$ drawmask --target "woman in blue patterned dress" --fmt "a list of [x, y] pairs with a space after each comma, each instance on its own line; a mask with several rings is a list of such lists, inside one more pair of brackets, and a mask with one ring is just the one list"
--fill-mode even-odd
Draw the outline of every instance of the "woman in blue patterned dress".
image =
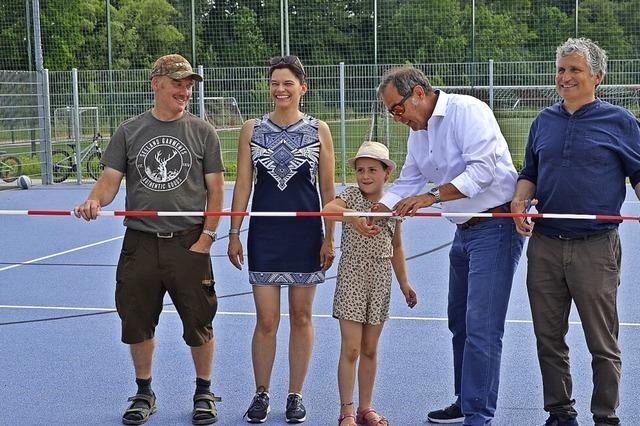
[[[276, 335], [280, 318], [280, 286], [288, 286], [290, 322], [289, 355], [289, 391], [286, 407], [286, 420], [290, 423], [300, 423], [306, 419], [306, 411], [302, 401], [302, 389], [313, 347], [312, 306], [316, 285], [324, 281], [324, 273], [332, 264], [334, 257], [334, 223], [326, 222], [324, 236], [321, 217], [253, 217], [250, 221], [247, 244], [249, 279], [252, 285], [257, 319], [252, 341], [252, 356], [256, 388], [256, 393], [245, 416], [250, 423], [263, 423], [270, 409], [269, 400], [269, 386], [276, 350]], [[269, 73], [271, 98], [275, 107], [271, 113], [244, 123], [240, 134], [238, 150], [237, 175], [232, 204], [232, 211], [245, 211], [253, 188], [252, 211], [321, 211], [318, 187], [323, 206], [334, 199], [334, 153], [331, 135], [327, 124], [299, 111], [300, 101], [307, 90], [306, 74], [300, 61], [295, 55], [271, 58]], [[232, 217], [228, 253], [231, 262], [240, 270], [244, 262], [243, 247], [239, 237], [243, 217]]]

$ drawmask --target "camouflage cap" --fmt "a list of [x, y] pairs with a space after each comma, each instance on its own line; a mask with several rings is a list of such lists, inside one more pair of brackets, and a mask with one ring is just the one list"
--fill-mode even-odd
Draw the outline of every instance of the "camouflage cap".
[[179, 80], [190, 77], [199, 82], [203, 81], [203, 77], [193, 71], [192, 67], [188, 61], [183, 56], [176, 54], [169, 54], [161, 57], [155, 61], [150, 77], [151, 78], [158, 76], [167, 76], [172, 79]]

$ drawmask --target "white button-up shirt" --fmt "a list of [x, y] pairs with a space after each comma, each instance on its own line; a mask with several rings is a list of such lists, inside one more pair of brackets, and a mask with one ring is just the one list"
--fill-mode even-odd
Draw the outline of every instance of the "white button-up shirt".
[[[440, 91], [432, 116], [428, 120], [427, 129], [416, 131], [411, 130], [408, 139], [407, 156], [399, 177], [388, 189], [380, 202], [392, 209], [401, 199], [421, 193], [429, 181], [438, 186], [448, 183], [453, 184], [466, 198], [443, 202], [443, 212], [481, 212], [503, 204], [511, 200], [515, 190], [517, 175], [506, 141], [490, 108], [483, 102], [471, 96], [451, 94]], [[449, 218], [453, 223], [464, 223], [469, 217]]]

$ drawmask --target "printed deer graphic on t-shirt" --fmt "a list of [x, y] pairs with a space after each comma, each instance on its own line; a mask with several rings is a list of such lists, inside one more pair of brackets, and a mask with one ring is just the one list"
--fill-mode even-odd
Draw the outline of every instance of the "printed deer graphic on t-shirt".
[[179, 153], [174, 149], [166, 158], [162, 158], [163, 151], [159, 150], [155, 155], [155, 159], [158, 164], [156, 171], [150, 174], [154, 181], [159, 182], [166, 182], [174, 178], [179, 172], [179, 170], [170, 170], [169, 172], [167, 165], [169, 161], [175, 157]]

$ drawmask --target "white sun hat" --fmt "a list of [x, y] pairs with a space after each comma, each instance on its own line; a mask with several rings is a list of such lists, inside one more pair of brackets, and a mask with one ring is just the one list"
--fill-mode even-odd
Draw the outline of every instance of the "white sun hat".
[[355, 168], [355, 161], [359, 158], [370, 158], [378, 160], [387, 165], [391, 173], [396, 168], [396, 164], [389, 157], [389, 150], [384, 144], [373, 141], [365, 141], [359, 148], [356, 156], [350, 159], [349, 162], [352, 168]]

